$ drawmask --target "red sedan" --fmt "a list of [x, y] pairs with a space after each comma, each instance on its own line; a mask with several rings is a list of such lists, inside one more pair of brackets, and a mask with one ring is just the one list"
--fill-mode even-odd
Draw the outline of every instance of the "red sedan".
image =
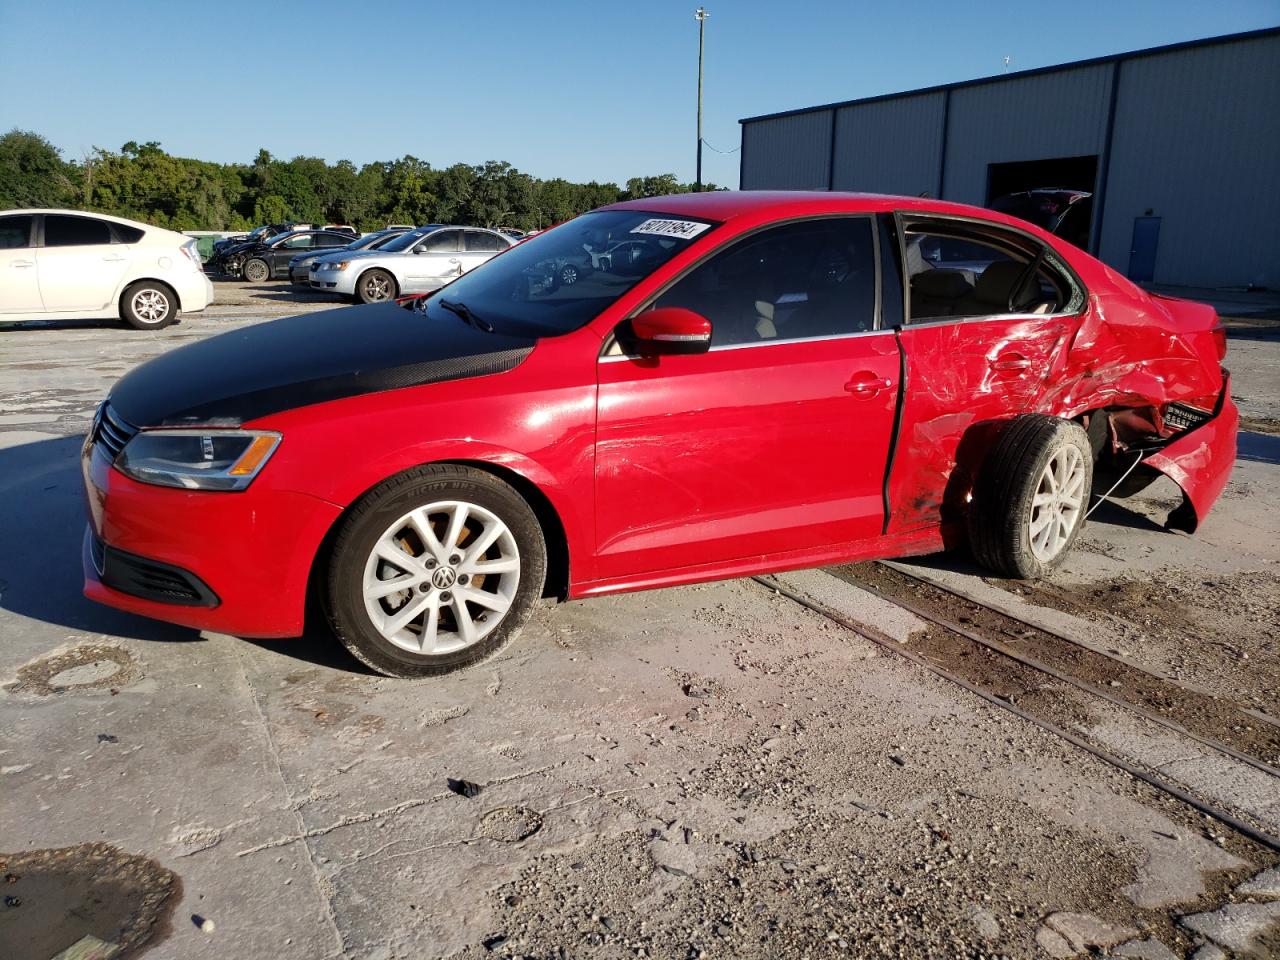
[[976, 558], [1002, 576], [1038, 577], [1060, 562], [1081, 529], [1093, 492], [1123, 497], [1166, 473], [1186, 494], [1167, 525], [1192, 532], [1222, 490], [1234, 459], [1237, 416], [1227, 385], [1224, 332], [1210, 307], [1145, 293], [1090, 256], [1032, 225], [995, 212], [932, 200], [828, 193], [717, 192], [633, 201], [593, 211], [520, 244], [426, 299], [282, 319], [223, 334], [161, 355], [122, 378], [100, 409], [83, 455], [90, 519], [84, 547], [87, 596], [120, 608], [201, 629], [262, 638], [301, 634], [308, 596], [318, 597], [338, 638], [361, 660], [385, 674], [414, 677], [448, 671], [490, 655], [518, 632], [539, 596], [582, 597], [869, 558], [931, 553], [967, 540]]

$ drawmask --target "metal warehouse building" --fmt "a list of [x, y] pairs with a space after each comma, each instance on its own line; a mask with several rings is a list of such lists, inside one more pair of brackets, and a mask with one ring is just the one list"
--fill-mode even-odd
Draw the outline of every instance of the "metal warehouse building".
[[1093, 191], [1089, 251], [1135, 280], [1204, 287], [1280, 287], [1280, 27], [901, 93], [784, 112], [742, 120], [741, 189], [830, 189], [931, 196], [984, 206], [1005, 194], [1038, 187]]

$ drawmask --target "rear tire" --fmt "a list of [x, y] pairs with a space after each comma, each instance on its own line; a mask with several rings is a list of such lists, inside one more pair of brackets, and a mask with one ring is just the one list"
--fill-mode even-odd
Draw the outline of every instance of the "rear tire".
[[335, 635], [354, 656], [380, 674], [406, 678], [425, 677], [455, 671], [493, 655], [517, 635], [534, 610], [546, 577], [546, 548], [541, 528], [529, 504], [508, 484], [478, 469], [452, 465], [431, 465], [412, 469], [385, 481], [362, 498], [346, 516], [335, 539], [324, 594], [325, 611]]
[[1001, 576], [1024, 579], [1044, 577], [1062, 563], [1083, 526], [1091, 492], [1092, 456], [1088, 435], [1078, 423], [1045, 415], [1031, 414], [1018, 417], [1007, 425], [986, 458], [974, 487], [968, 515], [970, 545], [976, 561]]
[[152, 281], [139, 281], [129, 286], [122, 295], [120, 303], [121, 319], [133, 329], [147, 330], [160, 329], [176, 321], [178, 314], [178, 302], [175, 292], [166, 285]]
[[252, 258], [244, 263], [241, 273], [244, 280], [253, 283], [260, 283], [268, 281], [271, 276], [271, 268], [267, 262], [259, 258]]
[[386, 270], [376, 268], [367, 271], [359, 277], [356, 283], [356, 296], [362, 303], [369, 304], [388, 301], [394, 298], [399, 291], [394, 277]]

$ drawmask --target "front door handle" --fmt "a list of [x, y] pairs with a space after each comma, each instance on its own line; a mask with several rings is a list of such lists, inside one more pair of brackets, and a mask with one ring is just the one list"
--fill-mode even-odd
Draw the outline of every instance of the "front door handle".
[[1009, 353], [1001, 355], [990, 362], [991, 370], [999, 372], [1020, 372], [1029, 369], [1033, 363], [1030, 359], [1018, 353]]
[[845, 390], [859, 398], [868, 399], [874, 397], [881, 391], [892, 387], [892, 381], [887, 378], [881, 377], [870, 371], [859, 371], [844, 386]]
[[33, 261], [25, 260], [19, 260], [11, 262], [11, 267], [16, 268], [29, 268], [35, 265]]

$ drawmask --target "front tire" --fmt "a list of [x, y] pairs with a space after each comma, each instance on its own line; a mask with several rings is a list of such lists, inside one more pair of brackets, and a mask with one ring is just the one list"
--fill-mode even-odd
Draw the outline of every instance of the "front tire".
[[397, 292], [397, 285], [395, 279], [388, 271], [374, 268], [361, 275], [356, 284], [356, 295], [361, 302], [367, 304], [382, 302], [395, 298]]
[[528, 504], [510, 485], [480, 470], [452, 465], [431, 465], [413, 469], [383, 482], [363, 497], [345, 519], [334, 542], [325, 591], [325, 609], [335, 635], [354, 656], [380, 674], [403, 678], [425, 677], [454, 671], [489, 657], [516, 636], [535, 608], [546, 574], [546, 549], [540, 525]]
[[269, 264], [260, 258], [253, 258], [244, 263], [241, 273], [244, 280], [253, 283], [262, 283], [270, 279], [271, 271]]
[[140, 281], [129, 286], [121, 296], [121, 317], [131, 328], [143, 330], [160, 329], [176, 321], [178, 313], [177, 298], [173, 291], [165, 285], [148, 281]]
[[989, 453], [976, 482], [969, 511], [969, 539], [975, 560], [1001, 576], [1034, 580], [1048, 574], [1062, 563], [1084, 524], [1091, 492], [1092, 452], [1086, 431], [1076, 422], [1039, 414], [1018, 417], [1008, 424]]

